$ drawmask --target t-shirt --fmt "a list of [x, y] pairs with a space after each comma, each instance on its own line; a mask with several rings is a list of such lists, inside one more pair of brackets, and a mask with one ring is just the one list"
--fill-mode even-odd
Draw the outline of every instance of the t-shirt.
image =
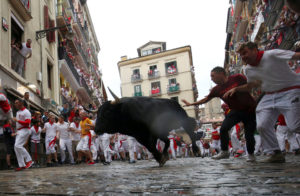
[[16, 128], [17, 130], [24, 129], [30, 129], [31, 115], [31, 114], [28, 109], [27, 110], [24, 106], [24, 108], [18, 111], [16, 115], [17, 122], [16, 123]]
[[66, 140], [70, 139], [70, 133], [68, 129], [69, 129], [69, 125], [68, 123], [64, 121], [63, 123], [58, 122], [57, 125], [57, 129], [59, 133], [59, 137], [60, 139], [64, 139]]
[[89, 132], [90, 127], [86, 124], [88, 124], [92, 125], [93, 124], [91, 120], [88, 118], [84, 119], [86, 120], [81, 120], [80, 123], [81, 131], [81, 135], [82, 137], [88, 134]]
[[55, 137], [56, 135], [57, 128], [57, 124], [55, 123], [52, 124], [52, 125], [48, 122], [46, 123], [45, 123], [44, 127], [46, 130], [46, 137]]
[[[76, 133], [72, 131], [71, 132], [71, 139], [74, 141], [79, 141], [80, 139], [81, 134], [80, 133]], [[82, 130], [81, 129], [80, 124], [78, 124], [78, 128], [75, 123], [76, 122], [72, 122], [70, 125], [70, 128], [73, 128], [77, 130], [78, 131]]]
[[40, 138], [41, 138], [40, 136], [42, 131], [41, 127], [38, 127], [37, 130], [37, 132], [34, 126], [32, 126], [30, 130], [31, 132], [31, 142], [40, 143]]
[[275, 50], [271, 50], [265, 51], [261, 60], [257, 66], [246, 65], [245, 74], [249, 82], [253, 81], [258, 80], [262, 82], [262, 91], [267, 92], [271, 92], [281, 90], [281, 89], [293, 86], [300, 85], [300, 76], [295, 73], [292, 70], [291, 71], [287, 62], [291, 59], [295, 52], [287, 50], [273, 49]]
[[32, 52], [32, 49], [27, 47], [26, 44], [27, 43], [22, 43], [22, 49], [20, 50], [20, 54], [21, 53], [23, 57], [27, 57], [28, 54]]
[[247, 83], [247, 81], [246, 77], [240, 74], [234, 74], [236, 75], [229, 76], [227, 82], [221, 85], [217, 85], [213, 88], [208, 96], [208, 98], [212, 98], [217, 97], [221, 98], [229, 107], [230, 109], [234, 110], [251, 111], [251, 112], [255, 111], [256, 103], [253, 97], [247, 92], [237, 92], [235, 93], [231, 96], [225, 99], [223, 96], [226, 92], [233, 88], [243, 85]]

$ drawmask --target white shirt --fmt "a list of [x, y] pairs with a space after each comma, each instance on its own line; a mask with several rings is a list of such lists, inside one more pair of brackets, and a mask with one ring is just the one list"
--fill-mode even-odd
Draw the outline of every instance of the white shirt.
[[[79, 141], [81, 137], [81, 134], [80, 133], [76, 133], [72, 131], [71, 132], [71, 137], [72, 141]], [[77, 128], [76, 125], [73, 121], [70, 125], [70, 128], [73, 128], [77, 130], [78, 131], [80, 131], [81, 130], [80, 123], [79, 123]]]
[[62, 139], [67, 140], [71, 139], [70, 136], [69, 128], [69, 124], [68, 123], [64, 121], [63, 123], [58, 122], [57, 125], [57, 130], [59, 133], [59, 138]]
[[26, 44], [27, 43], [22, 43], [22, 50], [21, 48], [20, 52], [23, 56], [24, 57], [28, 57], [26, 56], [32, 52], [32, 49], [27, 47]]
[[32, 126], [30, 130], [31, 132], [31, 142], [38, 143], [40, 143], [40, 136], [42, 131], [41, 127], [38, 127], [38, 131], [37, 133], [34, 127], [35, 126]]
[[[23, 127], [25, 127], [18, 122], [19, 121], [24, 121], [28, 119], [31, 120], [31, 114], [28, 109], [24, 108], [23, 110], [19, 110], [16, 114], [16, 118], [17, 120], [16, 125], [16, 129], [18, 130]], [[29, 126], [28, 129], [30, 129]], [[30, 127], [30, 124], [29, 125]]]
[[46, 123], [45, 123], [44, 127], [46, 130], [46, 138], [49, 137], [53, 137], [53, 139], [56, 135], [57, 129], [57, 125], [58, 124], [54, 123], [52, 125], [48, 122]]
[[281, 89], [293, 86], [300, 85], [300, 76], [290, 70], [289, 66], [287, 61], [291, 59], [295, 52], [287, 50], [274, 49], [274, 50], [265, 51], [263, 56], [258, 66], [253, 66], [247, 65], [245, 69], [245, 74], [249, 83], [253, 81], [258, 80], [262, 82], [262, 91], [267, 92], [271, 92], [281, 90]]

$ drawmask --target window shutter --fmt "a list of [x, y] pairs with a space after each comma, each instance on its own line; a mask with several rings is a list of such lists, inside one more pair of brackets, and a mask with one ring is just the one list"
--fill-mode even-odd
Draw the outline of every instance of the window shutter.
[[[49, 41], [48, 39], [49, 43], [55, 42], [55, 31], [51, 31], [50, 33], [49, 31]], [[54, 20], [50, 20], [50, 28], [54, 28], [55, 26], [55, 21]]]
[[[44, 29], [49, 29], [50, 24], [49, 23], [49, 17], [48, 10], [48, 6], [45, 5], [44, 8]], [[47, 34], [47, 40], [49, 41], [50, 40], [49, 31]]]

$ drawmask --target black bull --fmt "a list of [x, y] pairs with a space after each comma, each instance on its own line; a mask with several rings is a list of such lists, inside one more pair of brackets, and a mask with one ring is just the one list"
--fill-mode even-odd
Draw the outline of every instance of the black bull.
[[[168, 99], [163, 99], [144, 97], [133, 97], [129, 98], [125, 97], [113, 102], [109, 101], [104, 103], [98, 110], [96, 123], [95, 132], [99, 134], [106, 133], [119, 133], [132, 136], [140, 143], [146, 147], [153, 155], [161, 167], [168, 159], [168, 153], [169, 141], [168, 137], [169, 133], [172, 129], [176, 129], [180, 127], [183, 127], [192, 140], [193, 151], [197, 156], [198, 148], [196, 147], [194, 130], [196, 125], [195, 119], [188, 117], [184, 109], [175, 101]], [[161, 140], [166, 144], [162, 154], [156, 148], [157, 139]]]

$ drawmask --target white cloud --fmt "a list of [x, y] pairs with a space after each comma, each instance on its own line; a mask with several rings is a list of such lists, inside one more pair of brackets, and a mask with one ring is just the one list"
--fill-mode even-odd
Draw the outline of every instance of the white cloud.
[[226, 25], [228, 5], [228, 0], [217, 0], [213, 1], [207, 0], [154, 0], [150, 1], [146, 0], [88, 0], [88, 5], [97, 36], [101, 49], [99, 56], [99, 65], [103, 72], [103, 78], [105, 85], [110, 87], [117, 95], [120, 95], [120, 81], [117, 64], [121, 56], [126, 55], [130, 58], [136, 58], [138, 55], [136, 49], [149, 41], [163, 41], [167, 42], [167, 49], [171, 49], [188, 45], [192, 46], [193, 62], [195, 67], [197, 84], [200, 98], [208, 94], [210, 88], [215, 85], [210, 80], [210, 70], [215, 66], [223, 66], [224, 60], [226, 35], [225, 31]]

